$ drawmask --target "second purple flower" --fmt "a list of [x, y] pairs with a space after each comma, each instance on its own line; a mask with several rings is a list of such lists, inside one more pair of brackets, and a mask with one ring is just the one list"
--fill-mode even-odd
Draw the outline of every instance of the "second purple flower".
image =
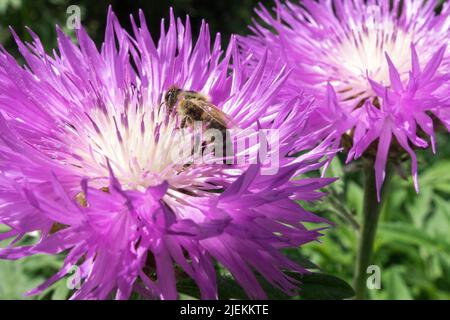
[[329, 133], [335, 137], [335, 148], [342, 144], [348, 148], [347, 163], [365, 154], [375, 158], [376, 184], [379, 198], [385, 175], [385, 169], [388, 158], [396, 164], [404, 152], [412, 158], [412, 174], [418, 191], [416, 155], [414, 149], [431, 147], [435, 153], [435, 128], [441, 126], [450, 131], [450, 52], [446, 47], [450, 38], [450, 4], [445, 3], [440, 13], [435, 13], [439, 1], [382, 1], [306, 0], [299, 3], [277, 1], [273, 11], [269, 11], [262, 6], [256, 11], [263, 23], [255, 23], [251, 28], [255, 35], [241, 38], [240, 44], [244, 52], [252, 53], [255, 62], [267, 52], [271, 61], [283, 60], [293, 71], [279, 97], [282, 101], [303, 90], [324, 103], [314, 115], [313, 120], [317, 126], [333, 125]]

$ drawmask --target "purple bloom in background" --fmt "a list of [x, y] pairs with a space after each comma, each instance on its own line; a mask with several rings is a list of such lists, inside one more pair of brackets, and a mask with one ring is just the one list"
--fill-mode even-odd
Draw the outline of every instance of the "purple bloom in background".
[[[0, 54], [0, 222], [11, 229], [0, 235], [0, 240], [13, 240], [6, 248], [0, 249], [0, 258], [13, 260], [36, 254], [65, 254], [65, 260], [61, 270], [46, 282], [29, 293], [37, 294], [78, 266], [81, 278], [81, 288], [73, 292], [72, 299], [127, 299], [133, 291], [148, 298], [173, 299], [178, 297], [176, 282], [181, 277], [190, 277], [197, 283], [203, 299], [218, 299], [215, 260], [229, 271], [251, 298], [266, 298], [254, 274], [255, 270], [276, 287], [290, 294], [296, 294], [298, 283], [283, 271], [303, 272], [307, 271], [283, 255], [281, 250], [314, 241], [320, 236], [319, 229], [306, 228], [302, 222], [327, 222], [303, 209], [295, 200], [317, 200], [323, 195], [319, 190], [333, 179], [313, 178], [290, 181], [292, 177], [320, 168], [330, 153], [326, 141], [298, 158], [290, 156], [316, 144], [318, 134], [308, 130], [309, 113], [314, 112], [310, 99], [295, 96], [283, 103], [273, 101], [288, 77], [286, 70], [268, 64], [265, 55], [251, 72], [245, 68], [245, 58], [240, 58], [233, 37], [226, 53], [221, 51], [219, 35], [212, 44], [207, 24], [202, 25], [197, 42], [193, 43], [188, 19], [184, 24], [171, 13], [169, 29], [162, 24], [159, 42], [154, 44], [141, 13], [139, 26], [133, 21], [134, 35], [126, 34], [113, 14], [109, 12], [105, 39], [100, 52], [83, 29], [77, 31], [78, 46], [58, 29], [58, 49], [52, 56], [45, 53], [39, 38], [30, 31], [32, 43], [17, 42], [27, 65], [21, 66], [3, 48]], [[171, 161], [170, 154], [182, 148], [183, 141], [173, 133], [181, 126], [178, 112], [169, 112], [164, 96], [173, 85], [186, 90], [192, 90], [208, 96], [211, 102], [231, 118], [244, 136], [249, 136], [262, 129], [278, 131], [278, 140], [268, 137], [257, 145], [247, 147], [249, 161], [254, 159], [263, 142], [271, 147], [269, 155], [279, 154], [278, 168], [271, 174], [262, 174], [265, 164], [261, 161], [237, 164], [178, 163]], [[34, 245], [17, 245], [24, 236], [37, 230], [39, 237]]]
[[335, 137], [335, 148], [345, 140], [352, 141], [347, 159], [348, 163], [366, 153], [375, 155], [375, 167], [378, 196], [385, 177], [385, 169], [388, 158], [394, 159], [404, 152], [408, 153], [412, 160], [412, 174], [417, 192], [417, 163], [414, 148], [427, 148], [430, 144], [435, 153], [435, 126], [442, 124], [450, 131], [450, 54], [446, 47], [450, 38], [450, 4], [446, 3], [438, 16], [434, 11], [439, 1], [391, 1], [387, 0], [375, 1], [353, 0], [319, 1], [305, 0], [298, 4], [277, 2], [274, 11], [270, 12], [262, 6], [255, 11], [264, 22], [254, 24], [251, 28], [255, 35], [241, 38], [240, 45], [243, 51], [254, 53], [254, 62], [268, 52], [270, 62], [280, 57], [293, 71], [280, 95], [281, 100], [297, 94], [301, 89], [319, 100], [319, 108], [313, 116], [316, 126], [335, 124], [330, 134]]

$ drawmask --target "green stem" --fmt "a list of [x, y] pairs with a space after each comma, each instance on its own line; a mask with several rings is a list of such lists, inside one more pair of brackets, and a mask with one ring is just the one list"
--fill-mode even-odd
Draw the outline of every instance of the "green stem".
[[[359, 237], [359, 244], [357, 256], [357, 260], [354, 278], [355, 299], [362, 300], [366, 298], [367, 290], [367, 267], [371, 264], [372, 258], [373, 248], [377, 227], [380, 214], [383, 203], [384, 196], [381, 197], [381, 202], [378, 202], [377, 197], [374, 167], [373, 165], [373, 161], [368, 161], [365, 165], [364, 198], [363, 217]], [[382, 195], [384, 195], [390, 181], [390, 170], [386, 169], [386, 178], [383, 186]]]

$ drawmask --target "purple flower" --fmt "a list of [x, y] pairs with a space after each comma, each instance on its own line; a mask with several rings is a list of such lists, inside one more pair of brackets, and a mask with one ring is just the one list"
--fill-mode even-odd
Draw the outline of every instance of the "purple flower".
[[431, 145], [435, 153], [435, 127], [441, 122], [450, 131], [450, 55], [446, 47], [450, 34], [450, 4], [446, 3], [438, 16], [434, 11], [439, 1], [393, 1], [371, 1], [353, 0], [319, 1], [305, 0], [298, 4], [277, 2], [273, 14], [263, 7], [255, 10], [264, 23], [252, 25], [254, 35], [240, 39], [240, 44], [244, 52], [253, 52], [253, 62], [268, 52], [270, 62], [278, 58], [285, 62], [293, 71], [280, 95], [280, 100], [299, 93], [300, 89], [317, 98], [320, 107], [314, 115], [316, 126], [335, 124], [330, 134], [335, 137], [335, 148], [344, 140], [352, 141], [347, 159], [347, 163], [365, 154], [375, 156], [376, 185], [379, 194], [384, 180], [386, 163], [389, 157], [393, 160], [405, 151], [412, 158], [412, 174], [417, 192], [417, 163], [414, 148], [425, 148]]
[[[251, 298], [266, 298], [265, 293], [254, 274], [255, 270], [276, 287], [290, 294], [296, 294], [298, 283], [286, 274], [287, 270], [302, 273], [307, 271], [283, 255], [282, 249], [300, 246], [318, 238], [320, 229], [305, 228], [304, 222], [327, 222], [303, 209], [296, 200], [317, 200], [323, 195], [319, 190], [333, 179], [313, 178], [290, 181], [292, 177], [320, 168], [330, 153], [326, 142], [305, 153], [305, 148], [316, 145], [317, 133], [307, 130], [309, 115], [314, 110], [310, 100], [299, 96], [282, 103], [273, 101], [288, 76], [285, 68], [269, 67], [265, 55], [253, 71], [247, 70], [233, 39], [225, 53], [221, 51], [219, 34], [212, 45], [207, 23], [202, 24], [197, 42], [193, 44], [188, 17], [184, 24], [171, 13], [168, 31], [162, 23], [158, 45], [153, 42], [141, 11], [139, 27], [133, 20], [134, 36], [126, 34], [110, 10], [103, 44], [100, 52], [83, 29], [77, 31], [78, 46], [58, 29], [58, 49], [52, 56], [45, 53], [39, 38], [31, 32], [33, 43], [23, 43], [15, 36], [26, 65], [21, 67], [3, 48], [0, 54], [0, 222], [11, 229], [0, 235], [0, 240], [14, 240], [5, 248], [0, 250], [0, 258], [12, 260], [41, 253], [54, 255], [65, 252], [65, 261], [60, 271], [28, 294], [39, 293], [63, 277], [77, 265], [82, 285], [72, 295], [72, 299], [127, 299], [133, 291], [149, 298], [174, 299], [178, 297], [176, 283], [178, 279], [190, 277], [197, 283], [203, 299], [217, 299], [216, 262], [229, 271]], [[205, 95], [220, 110], [231, 118], [243, 138], [251, 138], [255, 133], [274, 131], [277, 135], [262, 134], [258, 144], [246, 147], [242, 152], [247, 152], [244, 163], [216, 163], [174, 162], [170, 155], [182, 149], [186, 141], [175, 134], [184, 119], [178, 111], [169, 111], [167, 93], [173, 86]], [[279, 155], [276, 169], [266, 175], [267, 165], [257, 154], [268, 145], [267, 157]], [[37, 230], [39, 237], [34, 245], [20, 245], [20, 240], [26, 235]], [[300, 157], [291, 156], [303, 151]]]

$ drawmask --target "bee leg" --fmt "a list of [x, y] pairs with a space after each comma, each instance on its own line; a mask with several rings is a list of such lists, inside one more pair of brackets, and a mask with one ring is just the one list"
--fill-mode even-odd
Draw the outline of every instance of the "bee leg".
[[184, 116], [181, 121], [180, 124], [180, 128], [185, 128], [193, 125], [194, 121], [188, 116]]
[[185, 116], [181, 121], [180, 126], [181, 128], [185, 128], [187, 120], [187, 119]]

